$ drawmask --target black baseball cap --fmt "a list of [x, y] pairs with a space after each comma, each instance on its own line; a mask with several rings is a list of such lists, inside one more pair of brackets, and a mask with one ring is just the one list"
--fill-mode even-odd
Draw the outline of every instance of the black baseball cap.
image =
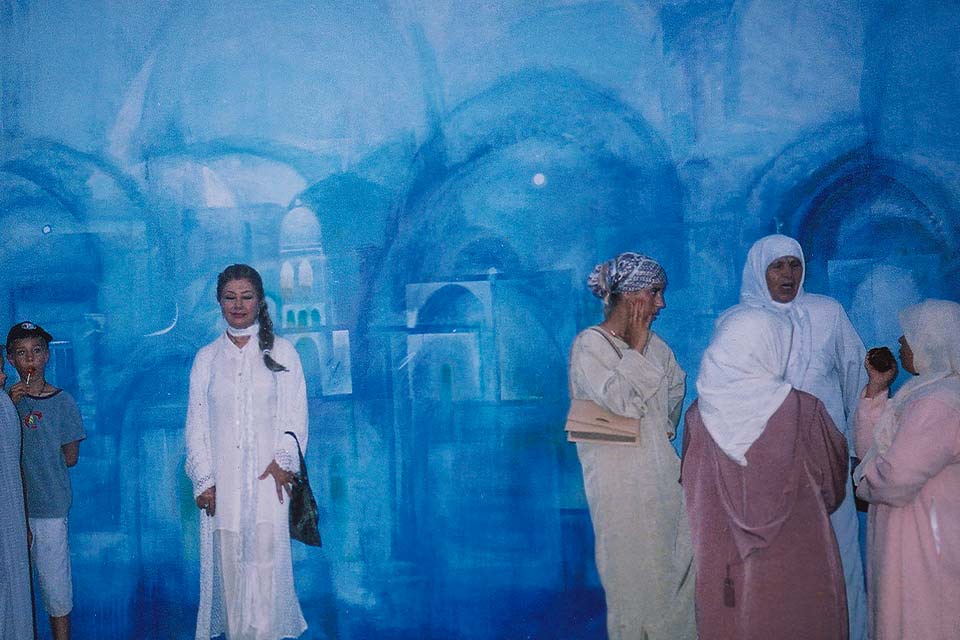
[[34, 337], [42, 338], [47, 346], [53, 340], [52, 336], [40, 326], [30, 321], [24, 321], [13, 326], [9, 332], [6, 341], [7, 350], [10, 351], [13, 344], [17, 340]]

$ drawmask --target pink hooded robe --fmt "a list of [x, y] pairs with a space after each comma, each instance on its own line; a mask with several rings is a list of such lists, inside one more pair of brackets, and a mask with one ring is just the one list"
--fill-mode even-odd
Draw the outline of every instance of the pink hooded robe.
[[928, 300], [904, 311], [900, 318], [904, 334], [914, 354], [914, 365], [919, 375], [907, 382], [893, 398], [878, 396], [862, 399], [855, 420], [856, 448], [865, 460], [856, 471], [857, 495], [870, 502], [868, 537], [868, 596], [872, 640], [954, 640], [960, 637], [960, 373], [960, 305], [948, 301]]

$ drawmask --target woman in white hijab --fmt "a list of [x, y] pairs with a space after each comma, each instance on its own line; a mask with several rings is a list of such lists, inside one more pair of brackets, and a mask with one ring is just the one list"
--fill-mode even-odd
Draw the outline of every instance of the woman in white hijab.
[[904, 369], [914, 375], [892, 398], [888, 398], [888, 388], [897, 375], [896, 367], [882, 373], [865, 361], [869, 379], [856, 418], [857, 449], [865, 454], [855, 473], [858, 485], [857, 495], [870, 502], [868, 576], [871, 631], [873, 640], [912, 638], [939, 640], [956, 639], [960, 630], [960, 304], [941, 300], [927, 300], [900, 313], [902, 330], [900, 357]]
[[[794, 388], [811, 393], [823, 402], [833, 421], [846, 437], [849, 450], [853, 451], [851, 427], [860, 392], [867, 380], [862, 365], [866, 351], [842, 306], [831, 297], [804, 292], [805, 264], [802, 250], [797, 240], [783, 235], [775, 234], [760, 239], [751, 246], [743, 272], [740, 300], [741, 305], [764, 308], [785, 315], [792, 324], [793, 334], [785, 378]], [[859, 524], [854, 500], [852, 484], [848, 480], [845, 500], [831, 517], [844, 568], [851, 640], [865, 640], [867, 611], [859, 537]]]
[[701, 364], [697, 381], [698, 399], [686, 413], [682, 481], [696, 558], [696, 610], [700, 640], [791, 640], [837, 640], [849, 637], [842, 566], [828, 516], [842, 501], [847, 474], [847, 449], [844, 435], [837, 429], [819, 399], [794, 389], [784, 380], [790, 349], [792, 326], [780, 313], [740, 305], [722, 316]]

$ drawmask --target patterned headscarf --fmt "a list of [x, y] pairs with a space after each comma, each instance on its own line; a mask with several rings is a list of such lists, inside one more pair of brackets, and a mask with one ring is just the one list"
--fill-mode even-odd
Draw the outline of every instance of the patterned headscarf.
[[635, 292], [653, 287], [658, 285], [665, 286], [667, 281], [665, 272], [660, 264], [654, 259], [642, 254], [630, 252], [626, 252], [619, 255], [615, 258], [596, 265], [588, 278], [587, 283], [592, 293], [607, 304], [611, 295]]

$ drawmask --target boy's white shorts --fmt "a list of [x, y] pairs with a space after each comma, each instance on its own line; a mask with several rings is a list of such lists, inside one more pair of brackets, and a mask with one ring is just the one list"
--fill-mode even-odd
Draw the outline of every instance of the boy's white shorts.
[[67, 518], [29, 518], [29, 523], [32, 534], [31, 559], [37, 572], [40, 590], [47, 614], [52, 617], [60, 617], [69, 614], [73, 608], [72, 595], [72, 582], [71, 565], [68, 542]]

